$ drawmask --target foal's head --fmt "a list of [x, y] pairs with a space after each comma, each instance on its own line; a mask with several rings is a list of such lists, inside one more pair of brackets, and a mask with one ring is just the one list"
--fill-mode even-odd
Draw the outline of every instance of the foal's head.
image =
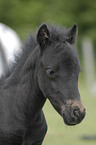
[[49, 27], [49, 30], [45, 24], [44, 24], [39, 28], [37, 36], [37, 41], [39, 45], [40, 49], [39, 72], [38, 70], [38, 83], [41, 90], [45, 97], [49, 99], [51, 103], [58, 113], [63, 117], [64, 121], [67, 125], [75, 125], [81, 122], [85, 115], [85, 109], [80, 98], [80, 95], [78, 89], [78, 78], [80, 70], [80, 66], [78, 58], [78, 56], [75, 50], [72, 46], [73, 43], [75, 43], [75, 39], [77, 34], [77, 26], [75, 25], [70, 29], [66, 31], [64, 29], [60, 30], [54, 29], [54, 27], [50, 29]]

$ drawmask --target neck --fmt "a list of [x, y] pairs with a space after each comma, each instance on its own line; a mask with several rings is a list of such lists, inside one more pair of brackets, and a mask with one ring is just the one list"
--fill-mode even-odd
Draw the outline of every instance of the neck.
[[[15, 96], [19, 96], [17, 101], [18, 101], [20, 107], [22, 107], [24, 111], [27, 116], [31, 116], [31, 118], [38, 113], [39, 113], [43, 106], [46, 100], [46, 99], [43, 95], [39, 87], [37, 79], [37, 75], [36, 72], [39, 72], [35, 69], [37, 68], [36, 65], [38, 64], [37, 60], [38, 62], [37, 56], [39, 52], [39, 49], [37, 48], [35, 48], [33, 52], [29, 53], [31, 54], [27, 56], [26, 59], [24, 58], [17, 67], [13, 73], [10, 77], [10, 85], [14, 86], [13, 85], [13, 81], [16, 87], [16, 91], [17, 95]], [[15, 77], [15, 81], [14, 79]]]

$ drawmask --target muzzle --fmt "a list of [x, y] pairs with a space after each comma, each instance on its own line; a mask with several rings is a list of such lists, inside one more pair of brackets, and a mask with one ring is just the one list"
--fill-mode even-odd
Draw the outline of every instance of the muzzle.
[[86, 111], [84, 106], [81, 101], [82, 100], [74, 100], [70, 101], [66, 101], [66, 104], [62, 113], [62, 116], [66, 125], [75, 125], [80, 123], [84, 118], [86, 114]]

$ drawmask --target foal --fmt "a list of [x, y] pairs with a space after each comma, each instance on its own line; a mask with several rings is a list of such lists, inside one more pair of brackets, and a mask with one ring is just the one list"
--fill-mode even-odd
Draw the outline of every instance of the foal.
[[73, 27], [68, 30], [64, 29], [60, 29], [54, 26], [49, 26], [49, 28], [46, 24], [42, 24], [38, 31], [36, 38], [32, 36], [29, 36], [24, 45], [24, 48], [22, 54], [12, 69], [7, 75], [0, 79], [0, 145], [41, 145], [47, 130], [47, 126], [42, 109], [43, 106], [47, 98], [48, 98], [53, 106], [59, 114], [63, 117], [64, 121], [67, 125], [75, 125], [81, 122], [85, 115], [85, 109], [82, 103], [78, 89], [78, 78], [80, 70], [80, 66], [77, 54], [75, 50], [72, 46], [75, 42], [76, 37], [77, 33], [77, 26], [73, 24]]

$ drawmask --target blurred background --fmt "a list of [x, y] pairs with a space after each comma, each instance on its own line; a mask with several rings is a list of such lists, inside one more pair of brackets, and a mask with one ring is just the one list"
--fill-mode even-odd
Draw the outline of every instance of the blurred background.
[[[64, 124], [62, 119], [52, 107], [48, 101], [44, 107], [45, 114], [48, 125], [48, 131], [43, 144], [44, 145], [96, 145], [96, 0], [70, 0], [72, 1], [66, 0], [0, 0], [0, 72], [1, 74], [5, 72], [7, 67], [9, 67], [9, 60], [14, 61], [14, 52], [19, 52], [21, 48], [22, 43], [27, 35], [31, 32], [32, 33], [40, 26], [42, 22], [49, 24], [53, 23], [57, 25], [64, 26], [69, 29], [76, 22], [78, 26], [78, 34], [76, 48], [78, 53], [82, 71], [79, 78], [79, 88], [82, 100], [86, 107], [87, 113], [86, 117], [81, 124], [74, 127], [68, 127]], [[5, 66], [4, 68], [4, 64], [6, 64]]]

